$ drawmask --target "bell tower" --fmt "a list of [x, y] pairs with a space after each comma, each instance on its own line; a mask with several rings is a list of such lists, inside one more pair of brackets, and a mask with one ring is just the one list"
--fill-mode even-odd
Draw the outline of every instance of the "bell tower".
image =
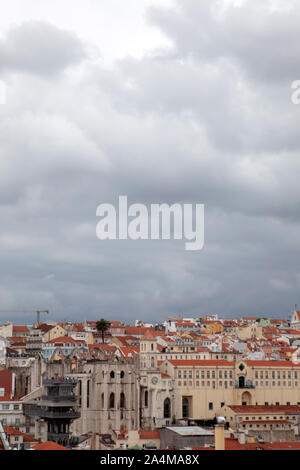
[[148, 370], [157, 370], [157, 346], [156, 337], [153, 332], [149, 329], [141, 339], [140, 342], [140, 368], [143, 370], [147, 369]]

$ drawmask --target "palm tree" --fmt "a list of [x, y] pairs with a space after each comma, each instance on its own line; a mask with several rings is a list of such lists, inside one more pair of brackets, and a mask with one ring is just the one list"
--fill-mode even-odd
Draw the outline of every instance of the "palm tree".
[[96, 322], [96, 328], [98, 332], [101, 332], [102, 336], [102, 341], [104, 344], [104, 333], [108, 330], [110, 326], [110, 322], [109, 322], [102, 318]]

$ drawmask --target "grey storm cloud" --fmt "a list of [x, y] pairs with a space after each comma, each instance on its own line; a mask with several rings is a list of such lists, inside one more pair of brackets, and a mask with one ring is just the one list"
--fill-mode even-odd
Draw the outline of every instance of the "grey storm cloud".
[[48, 77], [56, 74], [71, 66], [80, 62], [85, 58], [87, 53], [83, 44], [75, 34], [71, 32], [62, 30], [53, 25], [43, 21], [32, 20], [12, 27], [9, 31], [4, 40], [0, 40], [0, 69], [33, 73]]
[[300, 34], [299, 30], [300, 6], [298, 2], [287, 2], [287, 8], [278, 10], [272, 8], [272, 1], [262, 0], [244, 0], [240, 6], [230, 4], [225, 10], [221, 8], [223, 3], [216, 0], [200, 2], [196, 0], [176, 0], [177, 9], [170, 10], [153, 7], [149, 10], [148, 16], [149, 20], [162, 29], [174, 43], [174, 55], [181, 57], [192, 56], [201, 61], [215, 62], [224, 58], [230, 58], [241, 67], [240, 73], [248, 73], [254, 81], [261, 80], [270, 82], [289, 80], [291, 76], [297, 76], [299, 68], [298, 63]]
[[[267, 1], [246, 1], [239, 7], [229, 7], [220, 13], [215, 1], [177, 0], [172, 8], [149, 8], [146, 18], [172, 41], [172, 47], [150, 51], [143, 58], [124, 57], [108, 68], [87, 56], [85, 44], [75, 34], [46, 23], [32, 21], [13, 27], [0, 42], [0, 68], [7, 81], [7, 104], [0, 107], [0, 204], [1, 308], [49, 308], [54, 318], [79, 320], [101, 316], [133, 322], [136, 318], [157, 321], [165, 314], [195, 314], [218, 313], [224, 316], [254, 314], [286, 316], [298, 299], [300, 282], [299, 257], [300, 253], [299, 128], [300, 107], [290, 103], [291, 84], [297, 77], [299, 6], [292, 2], [290, 10], [272, 12]], [[205, 248], [197, 253], [185, 252], [183, 241], [101, 241], [96, 238], [96, 207], [103, 202], [117, 204], [119, 195], [127, 195], [130, 203], [203, 203], [205, 207]]]

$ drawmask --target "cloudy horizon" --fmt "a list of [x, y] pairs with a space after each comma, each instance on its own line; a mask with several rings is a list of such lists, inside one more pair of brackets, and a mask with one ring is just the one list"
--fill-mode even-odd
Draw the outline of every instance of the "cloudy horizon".
[[[5, 103], [0, 105], [0, 214], [1, 218], [0, 249], [1, 257], [0, 322], [33, 323], [36, 314], [7, 314], [4, 310], [50, 309], [49, 320], [76, 321], [104, 318], [132, 323], [137, 319], [153, 322], [161, 321], [163, 315], [198, 316], [215, 313], [224, 318], [251, 316], [288, 318], [295, 305], [300, 303], [300, 184], [300, 106], [292, 102], [292, 83], [300, 78], [300, 3], [294, 0], [205, 0], [87, 0], [46, 0], [2, 0], [0, 24], [0, 80], [5, 86]], [[96, 209], [100, 203], [116, 204], [120, 195], [127, 195], [129, 203], [205, 204], [205, 241], [203, 250], [188, 253], [180, 240], [118, 240], [100, 241], [96, 236]]]

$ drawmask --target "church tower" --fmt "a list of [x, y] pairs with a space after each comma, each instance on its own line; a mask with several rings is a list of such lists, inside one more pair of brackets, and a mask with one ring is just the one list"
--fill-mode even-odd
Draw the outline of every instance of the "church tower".
[[153, 332], [149, 329], [141, 339], [140, 342], [140, 366], [141, 370], [157, 370], [157, 346], [156, 337]]

